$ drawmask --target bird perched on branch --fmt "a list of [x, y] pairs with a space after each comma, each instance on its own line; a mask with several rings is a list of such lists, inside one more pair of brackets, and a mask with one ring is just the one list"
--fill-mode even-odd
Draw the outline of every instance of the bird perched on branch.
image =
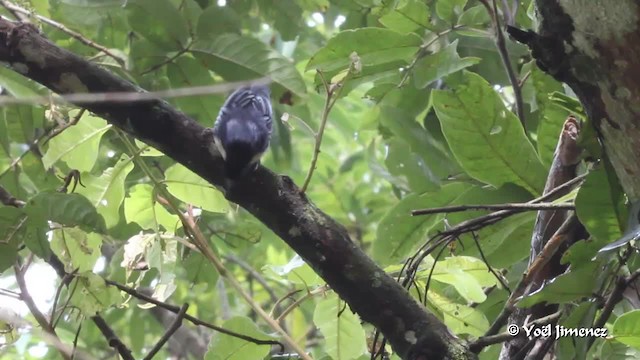
[[270, 89], [266, 86], [250, 86], [238, 89], [229, 96], [220, 110], [212, 132], [215, 146], [224, 160], [226, 177], [234, 180], [255, 170], [259, 163], [261, 157], [267, 149], [271, 138], [273, 113], [270, 98]]

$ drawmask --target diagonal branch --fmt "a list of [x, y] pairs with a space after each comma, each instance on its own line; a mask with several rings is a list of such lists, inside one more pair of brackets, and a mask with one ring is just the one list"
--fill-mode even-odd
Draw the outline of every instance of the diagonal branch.
[[[225, 192], [226, 198], [246, 209], [279, 236], [317, 272], [363, 320], [379, 328], [399, 356], [403, 358], [474, 358], [461, 340], [451, 333], [439, 319], [414, 300], [405, 289], [373, 262], [350, 238], [346, 229], [311, 203], [289, 177], [277, 175], [261, 166], [250, 176], [235, 182], [232, 188], [225, 188], [222, 158], [209, 152], [209, 141], [202, 126], [160, 99], [150, 99], [133, 103], [123, 102], [85, 103], [84, 107], [136, 138], [153, 146]], [[13, 69], [61, 94], [78, 93], [143, 91], [134, 85], [46, 40], [31, 27], [0, 19], [0, 59]]]

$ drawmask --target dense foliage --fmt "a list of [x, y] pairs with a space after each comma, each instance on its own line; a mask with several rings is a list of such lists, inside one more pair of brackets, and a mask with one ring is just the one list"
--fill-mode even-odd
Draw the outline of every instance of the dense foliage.
[[[273, 141], [262, 165], [292, 178], [296, 184], [305, 184], [314, 155], [319, 157], [305, 195], [350, 231], [352, 239], [389, 273], [397, 277], [403, 265], [432, 236], [466, 220], [490, 213], [486, 210], [411, 216], [411, 210], [468, 204], [526, 203], [542, 194], [562, 126], [569, 114], [585, 117], [570, 90], [537, 68], [526, 47], [509, 40], [499, 52], [494, 37], [495, 19], [529, 29], [536, 25], [531, 1], [499, 2], [495, 18], [489, 2], [452, 0], [31, 0], [4, 4], [4, 17], [26, 16], [54, 43], [106, 68], [148, 91], [180, 89], [266, 77], [271, 78], [275, 116]], [[170, 158], [77, 106], [47, 100], [49, 90], [8, 69], [0, 68], [2, 93], [23, 101], [3, 104], [0, 114], [0, 185], [19, 203], [0, 207], [0, 268], [2, 272], [4, 358], [60, 358], [60, 352], [44, 336], [33, 310], [19, 304], [16, 277], [25, 279], [37, 306], [54, 325], [60, 341], [96, 358], [114, 358], [115, 352], [89, 318], [98, 311], [136, 358], [143, 358], [168, 328], [148, 306], [103, 281], [144, 288], [162, 302], [190, 305], [187, 314], [256, 339], [282, 340], [194, 246], [182, 220], [193, 219], [229, 272], [259, 306], [272, 315], [300, 346], [309, 350], [315, 359], [369, 359], [374, 329], [363, 323], [285, 243], [244, 210], [228, 202], [221, 192]], [[456, 334], [464, 338], [480, 337], [486, 332], [509, 296], [504, 283], [513, 288], [526, 269], [536, 211], [526, 211], [461, 236], [425, 258], [410, 290]], [[585, 183], [556, 203], [575, 203], [577, 215], [592, 237], [575, 245], [566, 256], [572, 270], [522, 302], [531, 305], [545, 300], [567, 308], [560, 324], [585, 327], [596, 318], [598, 302], [620, 270], [634, 272], [634, 258], [628, 253], [624, 267], [605, 256], [591, 261], [601, 247], [620, 237], [627, 223], [623, 194], [614, 175], [605, 163], [589, 168]], [[557, 350], [562, 359], [617, 355], [634, 359], [638, 338], [634, 312], [623, 315], [627, 303], [620, 304], [606, 325], [619, 341], [599, 338], [590, 349], [582, 338], [561, 339]], [[258, 345], [185, 322], [183, 326], [203, 343], [188, 348], [196, 359], [198, 347], [209, 350], [205, 359], [262, 359], [278, 353], [278, 346]], [[185, 97], [170, 97], [166, 100], [202, 124], [211, 127], [227, 92]], [[54, 253], [74, 277], [59, 279], [47, 262]], [[600, 155], [592, 133], [585, 131], [580, 140], [592, 160]], [[497, 359], [500, 344], [487, 347], [479, 357]], [[177, 344], [168, 344], [157, 358], [179, 355]], [[32, 325], [10, 320], [13, 316], [23, 318]], [[520, 100], [522, 118], [518, 118], [515, 104]]]

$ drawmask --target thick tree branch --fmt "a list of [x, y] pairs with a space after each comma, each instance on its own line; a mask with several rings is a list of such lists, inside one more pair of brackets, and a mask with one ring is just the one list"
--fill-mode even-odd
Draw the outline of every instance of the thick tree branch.
[[[380, 329], [398, 354], [404, 359], [417, 359], [474, 358], [459, 339], [449, 332], [441, 321], [414, 300], [405, 290], [370, 259], [350, 238], [346, 229], [313, 205], [287, 176], [278, 176], [262, 166], [251, 176], [236, 182], [232, 189], [225, 189], [222, 159], [209, 151], [209, 140], [203, 133], [203, 127], [164, 101], [158, 99], [131, 103], [114, 102], [86, 103], [83, 106], [136, 138], [153, 146], [224, 191], [229, 200], [240, 205], [255, 216], [279, 236], [311, 266], [363, 319]], [[104, 92], [143, 91], [130, 83], [91, 63], [53, 44], [41, 36], [33, 27], [0, 19], [0, 58], [14, 70], [62, 94]]]
[[640, 101], [640, 49], [637, 45], [640, 40], [640, 5], [634, 0], [576, 2], [568, 0], [535, 0], [540, 25], [537, 33], [510, 28], [509, 32], [515, 39], [528, 45], [539, 67], [560, 81], [567, 83], [579, 98], [604, 147], [605, 153], [611, 162], [623, 188], [632, 203], [640, 201], [640, 109], [637, 105]]

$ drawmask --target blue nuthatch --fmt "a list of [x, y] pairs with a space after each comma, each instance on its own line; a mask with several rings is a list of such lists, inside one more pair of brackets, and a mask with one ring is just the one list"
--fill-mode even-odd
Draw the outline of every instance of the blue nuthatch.
[[226, 177], [233, 180], [245, 175], [256, 169], [261, 157], [268, 148], [271, 136], [273, 111], [270, 100], [270, 92], [268, 86], [251, 86], [238, 89], [230, 95], [221, 108], [213, 129], [213, 136], [214, 144], [224, 160]]

